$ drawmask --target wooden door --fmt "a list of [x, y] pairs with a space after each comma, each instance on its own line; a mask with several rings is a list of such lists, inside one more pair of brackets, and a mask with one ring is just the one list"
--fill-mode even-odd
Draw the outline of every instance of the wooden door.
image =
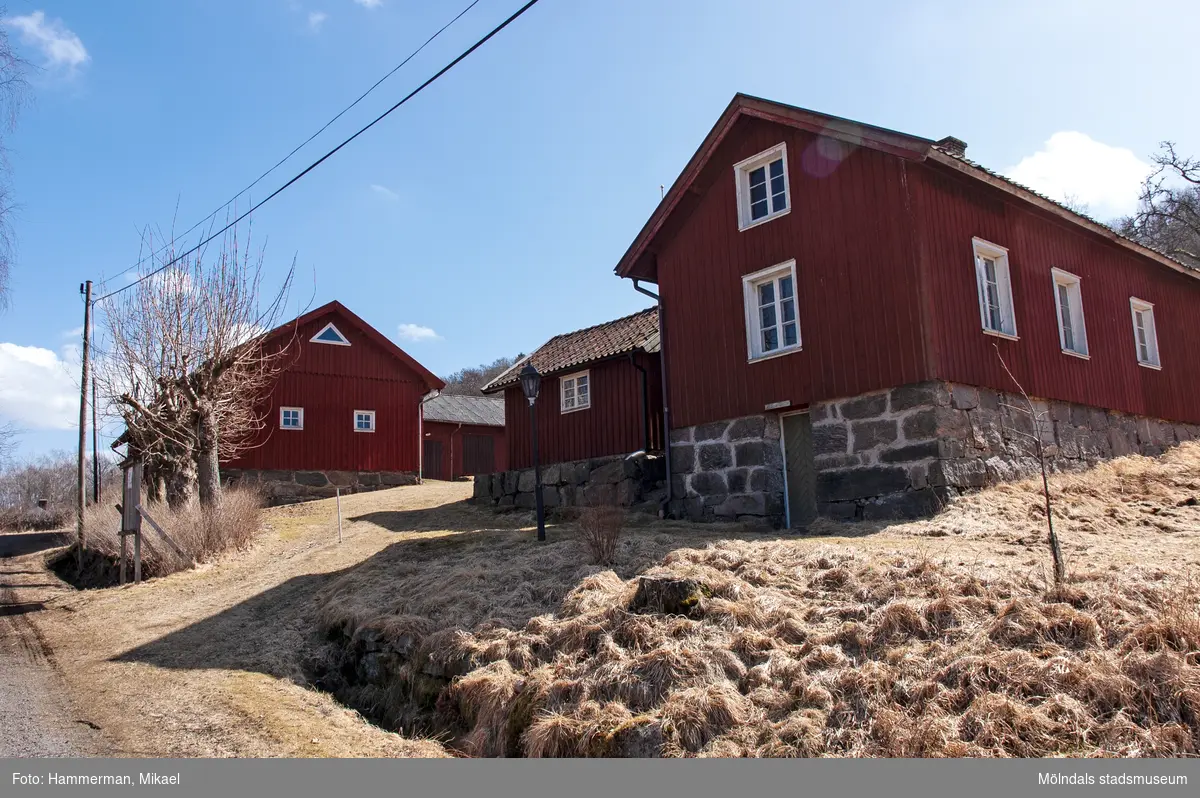
[[489, 435], [482, 435], [468, 434], [463, 436], [463, 454], [462, 475], [491, 474], [494, 470], [494, 438]]
[[440, 440], [425, 439], [424, 444], [423, 476], [428, 479], [445, 479], [446, 477], [443, 471], [443, 446]]
[[811, 420], [808, 412], [782, 416], [788, 506], [790, 527], [794, 529], [805, 528], [817, 518], [816, 494], [816, 471], [813, 452]]

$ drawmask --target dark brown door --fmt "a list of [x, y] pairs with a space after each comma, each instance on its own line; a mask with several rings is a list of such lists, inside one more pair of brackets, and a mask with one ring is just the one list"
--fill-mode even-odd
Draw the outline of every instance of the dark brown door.
[[428, 439], [424, 443], [424, 450], [423, 473], [424, 477], [430, 479], [445, 479], [443, 468], [443, 446], [441, 441]]
[[805, 528], [817, 518], [816, 495], [816, 472], [813, 453], [811, 421], [808, 413], [786, 415], [782, 418], [789, 518], [791, 528]]
[[489, 474], [494, 471], [494, 440], [492, 436], [467, 434], [463, 439], [463, 462], [462, 473], [466, 475]]

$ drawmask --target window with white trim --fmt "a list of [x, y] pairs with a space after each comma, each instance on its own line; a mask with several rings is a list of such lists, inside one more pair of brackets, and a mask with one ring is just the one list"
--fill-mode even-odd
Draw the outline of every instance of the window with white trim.
[[350, 342], [331, 321], [323, 327], [319, 332], [310, 339], [312, 342], [317, 343], [344, 346], [351, 346]]
[[354, 410], [354, 431], [359, 432], [375, 432], [375, 411], [371, 410]]
[[1013, 303], [1008, 253], [1007, 249], [978, 238], [973, 238], [973, 250], [982, 328], [984, 332], [1013, 338], [1017, 336]]
[[1148, 367], [1157, 368], [1161, 366], [1159, 355], [1153, 304], [1131, 296], [1130, 300], [1135, 346], [1138, 363]]
[[1056, 315], [1058, 324], [1061, 350], [1065, 353], [1087, 357], [1088, 349], [1083, 310], [1080, 277], [1053, 267], [1051, 271], [1054, 288]]
[[280, 428], [290, 430], [302, 430], [304, 410], [300, 407], [280, 407]]
[[789, 261], [743, 277], [743, 284], [748, 346], [748, 358], [752, 360], [798, 350], [801, 343], [796, 294], [795, 260]]
[[586, 371], [560, 377], [561, 413], [590, 408], [590, 372]]
[[786, 213], [790, 206], [786, 145], [782, 143], [737, 164], [734, 168], [736, 181], [739, 221], [739, 229], [743, 230]]

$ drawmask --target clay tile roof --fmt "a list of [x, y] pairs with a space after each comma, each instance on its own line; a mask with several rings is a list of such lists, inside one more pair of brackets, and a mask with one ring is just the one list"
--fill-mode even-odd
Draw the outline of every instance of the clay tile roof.
[[636, 351], [657, 352], [660, 347], [657, 308], [652, 307], [629, 316], [554, 337], [530, 355], [519, 361], [484, 387], [484, 393], [496, 392], [518, 382], [520, 370], [531, 360], [541, 374], [547, 375]]
[[503, 427], [505, 422], [504, 400], [500, 398], [464, 395], [439, 395], [424, 402], [424, 417], [426, 421]]

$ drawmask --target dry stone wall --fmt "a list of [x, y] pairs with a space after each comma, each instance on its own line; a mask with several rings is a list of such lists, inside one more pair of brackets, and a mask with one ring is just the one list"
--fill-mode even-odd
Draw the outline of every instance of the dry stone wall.
[[344, 494], [368, 491], [400, 486], [418, 484], [419, 478], [415, 472], [375, 472], [290, 470], [222, 469], [221, 476], [223, 483], [230, 485], [246, 484], [260, 486], [268, 502], [275, 505], [295, 503], [309, 500], [332, 497], [339, 491]]
[[[630, 507], [657, 511], [659, 502], [665, 495], [665, 465], [661, 456], [639, 452], [633, 455], [598, 458], [547, 465], [542, 468], [543, 503], [546, 508], [601, 505]], [[512, 506], [531, 509], [536, 505], [536, 475], [534, 469], [523, 469], [475, 476], [474, 497], [476, 501], [500, 507]]]

